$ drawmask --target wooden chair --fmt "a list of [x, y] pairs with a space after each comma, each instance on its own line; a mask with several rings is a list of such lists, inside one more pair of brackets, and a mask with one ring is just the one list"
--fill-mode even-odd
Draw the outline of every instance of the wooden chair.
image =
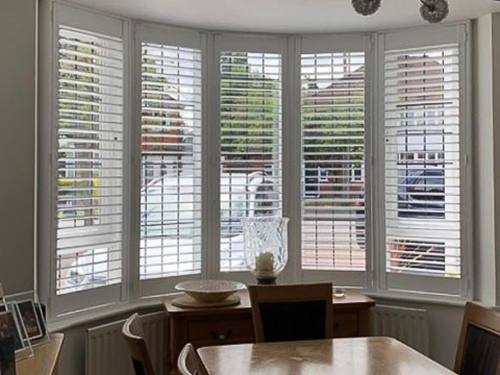
[[461, 375], [500, 375], [500, 313], [490, 308], [473, 303], [468, 302], [466, 305], [464, 315], [455, 361], [454, 372]]
[[150, 355], [145, 338], [139, 315], [135, 312], [124, 324], [122, 331], [124, 338], [128, 345], [130, 352], [134, 369], [136, 375], [155, 375], [155, 374]]
[[333, 311], [332, 298], [333, 290], [331, 282], [322, 284], [277, 285], [248, 286], [250, 297], [256, 342], [273, 342], [303, 340], [326, 339], [333, 337]]
[[178, 370], [181, 375], [205, 375], [204, 367], [201, 362], [192, 344], [188, 343], [184, 347], [179, 355], [177, 364]]

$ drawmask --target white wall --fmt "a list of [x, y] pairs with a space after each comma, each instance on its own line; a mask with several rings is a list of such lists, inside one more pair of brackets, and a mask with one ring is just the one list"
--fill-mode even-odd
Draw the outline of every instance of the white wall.
[[490, 305], [496, 305], [500, 304], [500, 227], [500, 13], [483, 16], [474, 23], [474, 57], [473, 61], [474, 93], [473, 97], [474, 111], [473, 133], [474, 137], [474, 178], [476, 182], [475, 191], [475, 272], [476, 278], [475, 293], [476, 299]]
[[0, 5], [0, 174], [0, 279], [7, 294], [34, 289], [34, 243], [35, 233], [34, 229], [35, 163], [35, 87], [36, 0], [2, 0]]
[[[473, 100], [475, 116], [475, 121], [473, 125], [474, 133], [474, 176], [477, 181], [481, 181], [480, 189], [475, 188], [475, 215], [476, 219], [475, 248], [483, 250], [476, 252], [475, 263], [476, 284], [475, 294], [479, 300], [490, 303], [495, 302], [496, 298], [494, 284], [495, 276], [495, 245], [496, 241], [495, 226], [495, 207], [493, 203], [495, 198], [494, 163], [493, 94], [492, 69], [493, 64], [492, 53], [493, 44], [492, 25], [492, 18], [491, 14], [478, 19], [474, 26], [474, 62], [473, 75], [475, 80]], [[485, 287], [490, 283], [490, 287]]]
[[493, 94], [492, 98], [493, 112], [494, 146], [495, 152], [493, 157], [495, 164], [494, 168], [495, 184], [495, 206], [496, 218], [494, 230], [496, 234], [495, 251], [496, 257], [495, 261], [496, 269], [496, 284], [496, 305], [500, 305], [500, 218], [500, 13], [496, 13], [492, 15], [492, 73], [493, 75], [492, 80]]

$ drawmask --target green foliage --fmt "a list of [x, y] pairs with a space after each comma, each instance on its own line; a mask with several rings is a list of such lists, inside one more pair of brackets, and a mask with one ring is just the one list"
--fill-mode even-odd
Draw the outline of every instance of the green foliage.
[[226, 53], [221, 60], [221, 111], [222, 153], [235, 153], [232, 159], [245, 159], [248, 152], [257, 153], [268, 156], [274, 152], [274, 145], [278, 143], [279, 131], [279, 125], [281, 117], [281, 81], [271, 77], [251, 66], [252, 57], [245, 53], [232, 52], [230, 56]]

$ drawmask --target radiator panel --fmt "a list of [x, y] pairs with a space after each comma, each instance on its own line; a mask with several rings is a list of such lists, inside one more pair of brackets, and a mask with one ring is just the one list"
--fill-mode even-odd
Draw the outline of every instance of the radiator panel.
[[429, 355], [429, 327], [428, 314], [427, 310], [379, 305], [372, 309], [372, 314], [373, 334], [376, 336], [385, 336], [392, 337], [402, 342], [427, 356]]
[[[86, 336], [86, 354], [85, 352], [86, 375], [135, 375], [130, 357], [130, 353], [122, 334], [122, 327], [126, 320], [122, 320], [116, 322], [88, 329]], [[160, 374], [164, 373], [165, 360], [169, 355], [167, 338], [166, 315], [165, 311], [141, 316], [141, 322], [143, 326], [145, 336], [152, 359], [153, 364], [156, 373]]]

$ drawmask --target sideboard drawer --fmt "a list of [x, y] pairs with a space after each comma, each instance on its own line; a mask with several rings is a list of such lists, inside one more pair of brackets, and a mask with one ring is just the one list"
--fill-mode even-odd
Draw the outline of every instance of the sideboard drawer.
[[188, 336], [191, 341], [196, 347], [227, 344], [246, 343], [254, 341], [254, 337], [253, 324], [251, 319], [240, 318], [242, 319], [222, 319], [210, 320], [188, 321]]
[[359, 330], [358, 315], [357, 311], [353, 311], [349, 312], [334, 312], [333, 320], [334, 328], [334, 338], [357, 337], [359, 334]]

